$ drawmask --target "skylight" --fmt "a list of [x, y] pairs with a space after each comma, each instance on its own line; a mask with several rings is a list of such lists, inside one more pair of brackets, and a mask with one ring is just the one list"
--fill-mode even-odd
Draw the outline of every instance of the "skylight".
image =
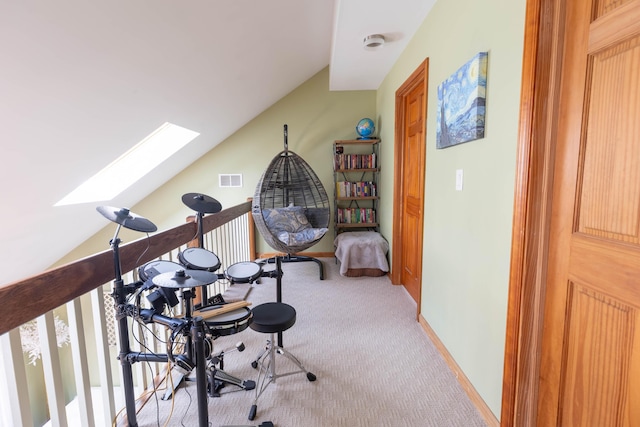
[[117, 159], [82, 184], [54, 205], [59, 206], [110, 200], [119, 194], [198, 136], [199, 133], [167, 122], [161, 126]]

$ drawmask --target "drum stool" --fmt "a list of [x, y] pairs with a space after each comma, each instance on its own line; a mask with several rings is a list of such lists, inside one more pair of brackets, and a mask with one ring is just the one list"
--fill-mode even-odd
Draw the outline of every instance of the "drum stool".
[[[300, 373], [306, 373], [306, 376], [309, 381], [316, 381], [316, 376], [312, 373], [307, 371], [299, 360], [289, 352], [277, 345], [274, 339], [274, 334], [282, 332], [290, 328], [295, 324], [296, 318], [296, 310], [291, 306], [281, 302], [267, 302], [259, 305], [253, 308], [253, 320], [249, 327], [258, 332], [270, 334], [265, 348], [251, 364], [253, 368], [259, 368], [256, 391], [256, 396], [253, 404], [250, 409], [249, 420], [253, 420], [257, 412], [257, 402], [260, 396], [271, 383], [275, 383], [277, 378]], [[298, 366], [299, 370], [281, 374], [276, 373], [276, 353], [284, 356]]]

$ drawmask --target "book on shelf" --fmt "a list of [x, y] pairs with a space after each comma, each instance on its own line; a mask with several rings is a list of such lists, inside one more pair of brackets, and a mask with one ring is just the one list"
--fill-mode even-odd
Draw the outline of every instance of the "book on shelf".
[[337, 223], [342, 224], [353, 224], [374, 223], [376, 222], [375, 215], [375, 210], [371, 208], [336, 208], [337, 214]]
[[369, 154], [334, 154], [334, 169], [337, 170], [362, 169], [376, 169], [376, 153], [371, 153]]
[[377, 196], [377, 186], [375, 182], [369, 181], [360, 181], [356, 182], [342, 181], [338, 181], [336, 184], [336, 196], [340, 198], [361, 197], [373, 197]]

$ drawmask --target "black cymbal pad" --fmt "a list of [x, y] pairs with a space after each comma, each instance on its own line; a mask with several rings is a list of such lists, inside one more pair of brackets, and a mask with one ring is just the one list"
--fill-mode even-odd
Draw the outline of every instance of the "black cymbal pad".
[[148, 233], [157, 231], [157, 226], [147, 219], [130, 212], [128, 208], [119, 208], [108, 206], [99, 206], [95, 209], [109, 220], [121, 225], [126, 228], [136, 231]]
[[203, 194], [197, 193], [187, 193], [182, 196], [182, 200], [185, 205], [195, 211], [201, 213], [216, 213], [222, 211], [222, 206], [220, 202], [213, 198], [209, 196]]
[[169, 272], [160, 274], [152, 278], [152, 282], [157, 286], [161, 287], [178, 289], [183, 288], [191, 288], [206, 285], [212, 283], [217, 280], [217, 275], [215, 274], [204, 271], [192, 270], [178, 270], [174, 272]]

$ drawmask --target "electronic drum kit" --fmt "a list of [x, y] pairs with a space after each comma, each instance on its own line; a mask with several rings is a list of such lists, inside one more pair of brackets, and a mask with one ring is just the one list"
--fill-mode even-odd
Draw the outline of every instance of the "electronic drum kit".
[[[213, 340], [219, 337], [235, 334], [246, 329], [252, 321], [252, 312], [247, 301], [226, 304], [220, 295], [207, 299], [206, 286], [225, 278], [231, 283], [253, 283], [261, 277], [277, 277], [277, 272], [263, 272], [262, 267], [254, 262], [241, 262], [230, 265], [223, 274], [216, 273], [222, 264], [216, 254], [203, 248], [202, 219], [205, 213], [218, 213], [222, 208], [221, 204], [212, 197], [196, 193], [187, 193], [181, 198], [184, 204], [197, 212], [198, 238], [200, 247], [191, 247], [178, 253], [179, 263], [162, 260], [151, 261], [137, 268], [139, 282], [125, 286], [123, 282], [120, 267], [118, 234], [121, 227], [145, 233], [155, 232], [158, 228], [147, 219], [130, 212], [127, 208], [100, 206], [95, 209], [106, 218], [117, 224], [116, 234], [110, 243], [113, 251], [115, 275], [113, 296], [116, 307], [121, 351], [119, 357], [123, 371], [123, 380], [128, 421], [130, 425], [136, 425], [131, 364], [138, 361], [159, 362], [172, 362], [171, 376], [177, 371], [178, 380], [174, 382], [174, 390], [168, 390], [163, 398], [165, 400], [171, 396], [181, 381], [195, 368], [198, 393], [199, 420], [202, 427], [208, 426], [207, 396], [219, 397], [221, 388], [229, 383], [245, 390], [255, 389], [255, 381], [241, 380], [223, 371], [223, 358], [225, 353], [233, 350], [244, 351], [244, 345], [240, 342], [234, 348], [213, 354]], [[157, 323], [165, 326], [172, 331], [165, 355], [131, 352], [128, 337], [127, 315], [145, 323]], [[180, 291], [184, 307], [184, 315], [179, 317], [163, 315], [166, 307], [174, 307], [180, 303], [175, 291]], [[174, 339], [181, 337], [186, 341], [180, 354], [173, 354]], [[151, 308], [141, 308], [139, 295], [145, 291]], [[194, 306], [195, 288], [201, 289], [203, 304]], [[137, 297], [136, 304], [128, 303], [128, 296], [135, 293]]]

